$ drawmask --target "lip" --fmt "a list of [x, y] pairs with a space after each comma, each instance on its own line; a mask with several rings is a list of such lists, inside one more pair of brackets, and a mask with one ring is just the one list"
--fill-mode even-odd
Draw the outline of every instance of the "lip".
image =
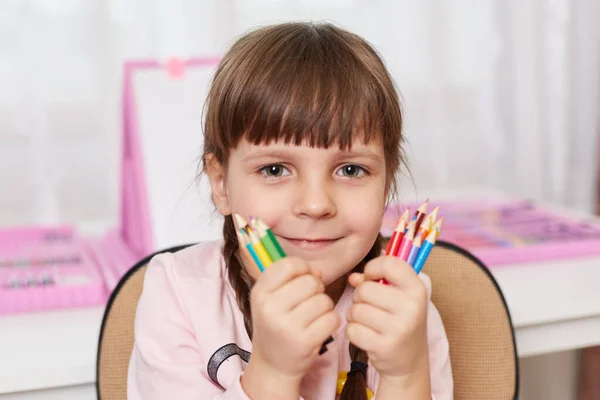
[[330, 238], [294, 238], [282, 237], [284, 240], [298, 248], [305, 250], [316, 250], [325, 249], [337, 242], [340, 238], [328, 239]]

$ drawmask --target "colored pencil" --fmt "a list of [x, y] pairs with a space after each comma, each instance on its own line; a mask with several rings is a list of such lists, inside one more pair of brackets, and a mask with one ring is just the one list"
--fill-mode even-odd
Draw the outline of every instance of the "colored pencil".
[[412, 219], [416, 221], [415, 226], [415, 232], [417, 232], [422, 222], [426, 215], [429, 202], [428, 198], [425, 202], [418, 207]]
[[441, 231], [441, 227], [443, 222], [443, 217], [437, 221], [433, 229], [429, 233], [422, 246], [415, 260], [413, 267], [416, 273], [419, 273], [423, 267], [430, 253], [430, 252], [437, 240]]
[[260, 272], [264, 272], [264, 267], [254, 248], [246, 231], [242, 231], [241, 235], [242, 239], [241, 245], [242, 243], [241, 249], [244, 249], [245, 251], [250, 257], [254, 262], [259, 271]]
[[282, 258], [286, 257], [285, 253], [279, 244], [271, 230], [263, 221], [257, 218], [258, 224], [264, 229]]
[[252, 245], [265, 269], [269, 267], [273, 262], [264, 246], [259, 239], [258, 235], [248, 226], [246, 226], [245, 229], [250, 238]]
[[234, 225], [236, 229], [236, 234], [238, 235], [238, 239], [241, 239], [241, 233], [245, 231], [245, 228], [248, 224], [245, 219], [242, 218], [239, 214], [235, 213], [234, 215], [233, 213], [233, 219]]
[[442, 216], [436, 223], [434, 226], [434, 228], [436, 232], [436, 242], [437, 240], [437, 239], [441, 233], [444, 220], [444, 216]]
[[258, 218], [254, 218], [250, 217], [250, 223], [253, 229], [258, 233], [260, 241], [264, 246], [270, 257], [273, 262], [285, 257], [285, 254], [277, 242], [277, 241], [269, 228], [266, 228], [266, 224], [265, 224]]
[[397, 252], [401, 242], [404, 236], [404, 232], [406, 227], [409, 213], [408, 208], [400, 218], [397, 225], [388, 242], [385, 254], [388, 255], [395, 255]]
[[[248, 249], [252, 248], [260, 261], [260, 266], [258, 263], [257, 265], [262, 272], [266, 268], [271, 265], [273, 261], [270, 256], [264, 245], [261, 241], [256, 231], [238, 214], [234, 214], [234, 223], [242, 233], [246, 233], [249, 239], [251, 246], [248, 247]], [[238, 238], [239, 241], [239, 235]]]
[[417, 233], [415, 235], [415, 239], [418, 235], [422, 237], [422, 242], [427, 236], [429, 232], [433, 227], [436, 221], [438, 212], [440, 207], [436, 207], [431, 213], [427, 215], [421, 224], [419, 228]]
[[236, 228], [236, 233], [241, 250], [248, 260], [253, 261], [255, 265], [260, 272], [264, 272], [264, 267], [257, 254], [253, 247], [249, 237], [245, 229], [247, 224], [245, 220], [238, 214], [233, 215], [234, 224]]
[[406, 260], [409, 265], [414, 266], [414, 263], [422, 245], [422, 243], [426, 236], [425, 234], [425, 237], [421, 235], [417, 235], [413, 241], [413, 243], [408, 256], [407, 260]]
[[430, 226], [426, 229], [431, 230], [434, 226], [435, 222], [436, 222], [439, 210], [439, 206], [437, 207], [433, 208], [435, 209], [428, 215], [431, 217], [430, 222]]
[[415, 233], [415, 228], [417, 220], [414, 219], [409, 222], [408, 226], [407, 231], [404, 236], [400, 245], [400, 247], [396, 256], [400, 258], [405, 261], [408, 259], [408, 258], [413, 241]]
[[[432, 212], [426, 215], [427, 208], [429, 204], [429, 198], [425, 202], [420, 205], [410, 221], [408, 221], [409, 210], [405, 210], [391, 236], [388, 242], [386, 249], [385, 254], [399, 257], [411, 265], [417, 274], [420, 272], [432, 248], [435, 244], [441, 232], [441, 228], [443, 223], [443, 216], [436, 222], [439, 211], [439, 206], [436, 206]], [[390, 284], [384, 279], [380, 279], [379, 283]]]

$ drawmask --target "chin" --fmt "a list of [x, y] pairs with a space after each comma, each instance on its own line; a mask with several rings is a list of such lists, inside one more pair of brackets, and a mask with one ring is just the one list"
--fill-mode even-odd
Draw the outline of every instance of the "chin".
[[321, 272], [321, 278], [324, 285], [327, 286], [335, 282], [339, 279], [343, 277], [347, 276], [354, 267], [345, 268], [333, 271], [331, 267], [331, 263], [325, 262], [319, 261], [321, 262], [311, 262], [311, 267]]

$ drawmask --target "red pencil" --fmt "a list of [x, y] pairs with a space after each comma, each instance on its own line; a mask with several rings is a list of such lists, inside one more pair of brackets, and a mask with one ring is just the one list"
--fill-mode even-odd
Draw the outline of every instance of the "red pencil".
[[414, 219], [409, 222], [407, 231], [403, 238], [401, 243], [400, 248], [396, 256], [400, 258], [405, 261], [407, 261], [413, 241], [415, 233], [415, 228], [417, 220]]
[[385, 254], [394, 256], [397, 252], [403, 237], [404, 233], [406, 227], [409, 214], [408, 208], [400, 218], [396, 227], [392, 235], [389, 240], [386, 250]]
[[[390, 256], [395, 256], [397, 252], [404, 235], [409, 216], [409, 211], [407, 208], [399, 219], [398, 223], [393, 233], [388, 242], [386, 250], [385, 255]], [[385, 279], [381, 279], [378, 283], [389, 284]]]
[[422, 222], [426, 215], [429, 202], [428, 198], [422, 205], [418, 207], [413, 218], [416, 221], [415, 226], [415, 232], [417, 232]]

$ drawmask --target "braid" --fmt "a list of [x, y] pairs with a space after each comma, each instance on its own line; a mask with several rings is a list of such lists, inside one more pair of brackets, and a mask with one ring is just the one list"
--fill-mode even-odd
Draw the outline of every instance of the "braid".
[[[366, 377], [360, 373], [348, 374], [339, 400], [367, 400], [367, 392], [366, 394], [367, 384]], [[383, 247], [384, 239], [381, 234], [377, 238], [373, 246], [369, 252], [358, 267], [358, 271], [362, 272], [366, 263], [372, 259], [379, 256]], [[368, 354], [363, 350], [350, 343], [349, 346], [349, 351], [351, 360], [368, 364]]]
[[223, 228], [224, 245], [223, 248], [223, 256], [226, 264], [228, 279], [235, 292], [238, 306], [242, 312], [244, 317], [244, 322], [246, 330], [250, 338], [252, 338], [252, 319], [250, 303], [251, 278], [243, 267], [238, 254], [239, 245], [235, 226], [231, 215], [225, 217]]

